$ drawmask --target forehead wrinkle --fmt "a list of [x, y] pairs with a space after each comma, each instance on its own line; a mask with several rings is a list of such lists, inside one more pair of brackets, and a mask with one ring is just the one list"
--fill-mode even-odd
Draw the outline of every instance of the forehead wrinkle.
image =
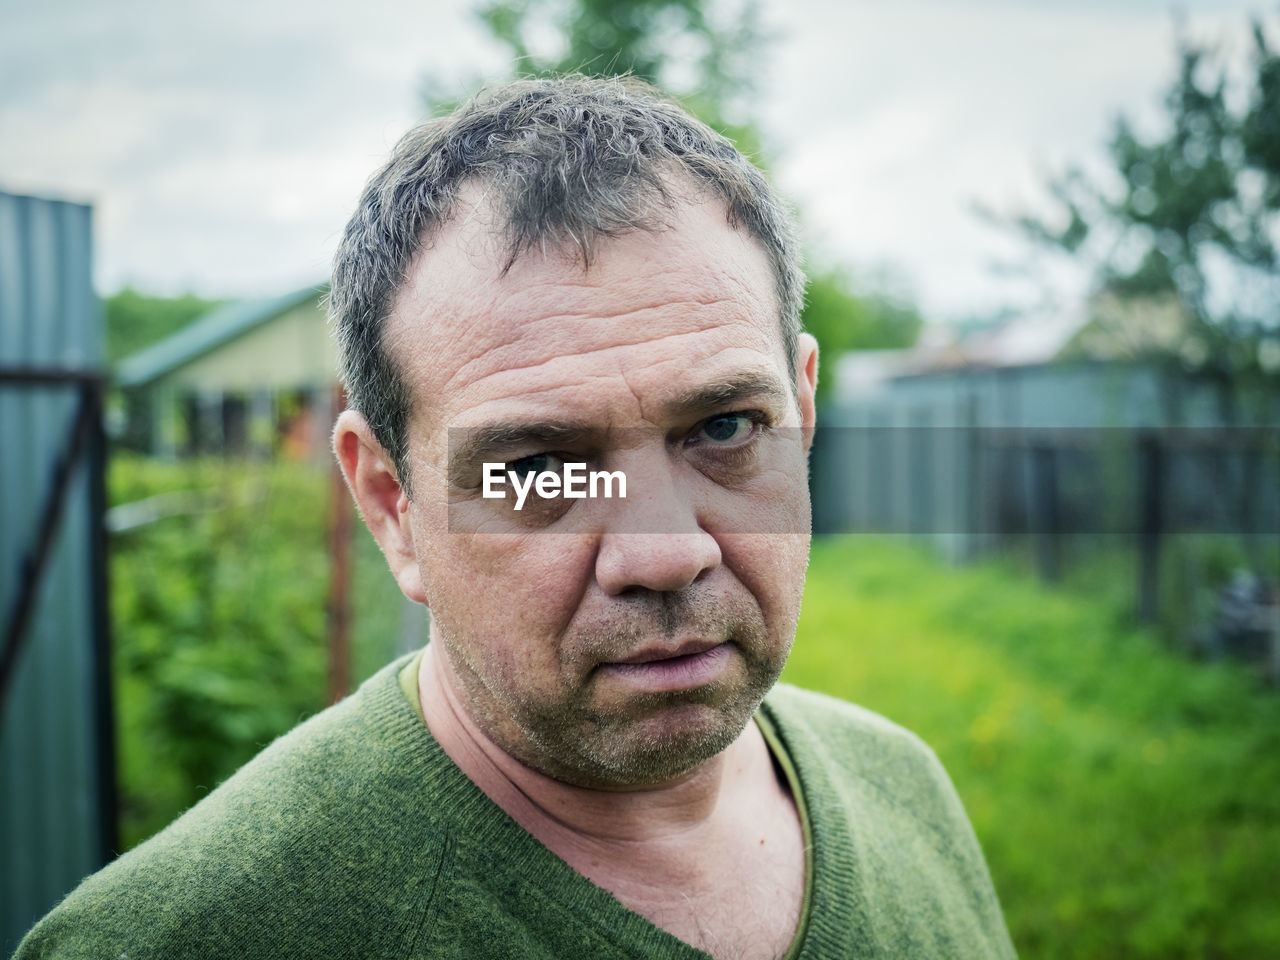
[[[626, 309], [618, 309], [612, 304], [584, 304], [581, 309], [566, 309], [562, 307], [565, 296], [554, 296], [554, 311], [529, 316], [530, 299], [520, 290], [508, 296], [483, 305], [479, 311], [481, 318], [495, 318], [492, 342], [471, 363], [488, 352], [517, 345], [527, 332], [534, 331], [546, 324], [629, 322], [627, 326], [643, 332], [653, 324], [646, 323], [643, 315], [655, 311], [679, 310], [682, 323], [694, 318], [692, 314], [713, 310], [726, 304], [736, 308], [739, 304], [732, 296], [704, 296], [688, 295], [678, 299], [654, 295], [637, 305], [634, 298], [623, 296], [618, 297], [629, 304]], [[620, 346], [650, 342], [655, 336], [638, 336], [633, 340], [622, 342]], [[504, 316], [518, 316], [518, 320], [505, 321]], [[563, 291], [565, 284], [555, 284], [556, 289]]]
[[[593, 381], [615, 382], [619, 374], [613, 372], [581, 378], [571, 383], [549, 383], [526, 390], [518, 398], [502, 397], [490, 404], [482, 403], [467, 410], [460, 419], [453, 421], [449, 429], [472, 429], [486, 425], [491, 409], [510, 411], [513, 406], [532, 422], [557, 422], [574, 427], [585, 432], [607, 433], [626, 420], [627, 411], [620, 402], [622, 398], [615, 396], [603, 403], [595, 396], [588, 403], [578, 402]], [[498, 414], [492, 420], [520, 422], [521, 414], [510, 416]], [[545, 404], [536, 402], [547, 397]]]
[[[751, 403], [770, 402], [783, 406], [787, 404], [791, 395], [785, 379], [778, 376], [779, 371], [769, 361], [774, 358], [771, 352], [762, 364], [759, 357], [746, 362], [730, 361], [724, 364], [722, 370], [711, 374], [703, 381], [689, 384], [687, 372], [668, 380], [678, 385], [673, 390], [652, 395], [647, 404], [642, 403], [642, 417], [652, 422], [659, 422], [694, 413], [707, 412], [731, 403]], [[744, 350], [743, 344], [733, 344], [709, 354], [702, 362], [706, 363], [726, 354]], [[665, 364], [680, 362], [672, 359]]]
[[[616, 346], [640, 345], [661, 338], [660, 325], [646, 321], [647, 312], [679, 310], [677, 316], [683, 324], [696, 319], [698, 314], [725, 306], [740, 307], [741, 301], [731, 296], [688, 296], [679, 302], [653, 294], [642, 304], [609, 314], [610, 305], [583, 304], [584, 309], [562, 309], [563, 295], [530, 298], [527, 286], [477, 303], [465, 303], [465, 309], [453, 309], [433, 320], [429, 306], [418, 299], [410, 315], [405, 302], [388, 331], [390, 345], [411, 337], [414, 327], [425, 324], [439, 340], [432, 355], [466, 352], [456, 348], [474, 341], [481, 349], [449, 375], [442, 387], [447, 390], [466, 385], [465, 378], [488, 357], [502, 357], [511, 352], [524, 352], [526, 334], [535, 333], [547, 325], [563, 326], [567, 329], [549, 338], [543, 349], [552, 354], [548, 360], [568, 352], [567, 347], [580, 341], [580, 326], [596, 321], [619, 321], [624, 331], [634, 328], [638, 335]], [[562, 293], [567, 288], [582, 287], [598, 293], [598, 285], [582, 283], [568, 284], [552, 278], [535, 284]], [[555, 312], [539, 316], [527, 316], [530, 299], [554, 301]], [[719, 313], [707, 318], [698, 329], [703, 331], [721, 320]], [[506, 314], [520, 318], [512, 322], [491, 321]], [[635, 300], [620, 292], [615, 299], [628, 302]]]
[[[473, 388], [497, 377], [508, 376], [526, 376], [557, 364], [575, 363], [585, 357], [603, 357], [652, 342], [665, 341], [679, 341], [704, 334], [708, 328], [703, 328], [675, 333], [654, 332], [649, 335], [624, 343], [613, 342], [578, 350], [570, 354], [554, 352], [544, 359], [515, 366], [502, 366], [471, 381], [460, 380], [468, 373], [469, 369], [499, 349], [516, 350], [520, 345], [520, 337], [500, 346], [487, 350], [455, 371], [444, 384], [444, 390], [457, 390]], [[584, 372], [582, 379], [599, 379], [602, 374], [588, 374]], [[567, 384], [553, 384], [550, 388], [563, 387]], [[541, 388], [531, 388], [528, 393], [538, 392]], [[700, 362], [708, 357], [696, 357]]]
[[[601, 380], [610, 381], [614, 379], [615, 373], [585, 375], [573, 381], [557, 382], [533, 385], [523, 390], [516, 397], [506, 396], [499, 397], [490, 402], [500, 403], [515, 401], [523, 404], [540, 395], [569, 391], [571, 396], [580, 392], [593, 381]], [[479, 405], [469, 408], [472, 410], [485, 408], [486, 401], [481, 401]], [[592, 404], [593, 409], [599, 409], [598, 401]]]
[[[603, 291], [611, 301], [639, 305], [620, 312], [613, 311], [610, 303], [588, 303], [588, 315], [623, 316], [646, 309], [682, 302], [712, 305], [724, 302], [740, 302], [742, 293], [748, 291], [753, 302], [761, 299], [745, 280], [721, 263], [710, 264], [691, 283], [688, 277], [672, 278], [670, 272], [644, 259], [638, 264], [627, 264], [625, 270], [606, 257], [587, 266], [553, 251], [541, 256], [524, 255], [511, 270], [490, 286], [491, 295], [482, 308], [484, 313], [491, 316], [513, 311], [521, 315], [540, 312], [542, 303], [549, 301], [557, 309], [572, 293], [581, 292], [593, 298]], [[691, 256], [698, 254], [697, 248], [689, 250]]]

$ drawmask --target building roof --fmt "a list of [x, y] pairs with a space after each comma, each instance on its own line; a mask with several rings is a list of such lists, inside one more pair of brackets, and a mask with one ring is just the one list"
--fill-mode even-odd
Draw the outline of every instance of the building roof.
[[1088, 311], [1078, 306], [1068, 305], [1058, 309], [1043, 308], [1002, 317], [990, 322], [968, 326], [937, 324], [925, 326], [916, 345], [900, 350], [851, 350], [836, 358], [836, 396], [841, 403], [857, 402], [884, 391], [892, 380], [969, 371], [1039, 367], [1053, 362], [1061, 356], [1064, 345], [1085, 325]]
[[125, 387], [144, 386], [246, 334], [309, 300], [317, 301], [328, 290], [327, 282], [309, 286], [278, 297], [240, 300], [219, 308], [199, 318], [169, 337], [122, 360], [116, 371], [116, 382]]

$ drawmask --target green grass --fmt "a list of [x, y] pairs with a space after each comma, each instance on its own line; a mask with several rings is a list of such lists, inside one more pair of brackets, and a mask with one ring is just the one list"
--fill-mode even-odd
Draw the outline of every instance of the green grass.
[[903, 542], [849, 538], [816, 543], [798, 638], [784, 679], [861, 703], [914, 730], [934, 747], [956, 783], [983, 844], [1018, 951], [1025, 957], [1276, 957], [1280, 952], [1280, 700], [1240, 666], [1196, 663], [1168, 651], [1149, 634], [1129, 627], [1111, 591], [1049, 590], [999, 564], [953, 569]]

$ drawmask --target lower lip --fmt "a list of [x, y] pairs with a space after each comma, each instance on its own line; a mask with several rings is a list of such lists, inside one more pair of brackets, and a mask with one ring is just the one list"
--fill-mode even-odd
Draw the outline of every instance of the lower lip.
[[699, 653], [640, 663], [611, 663], [603, 665], [601, 669], [617, 677], [630, 686], [646, 692], [661, 692], [695, 688], [710, 683], [722, 674], [729, 660], [729, 644], [726, 642]]

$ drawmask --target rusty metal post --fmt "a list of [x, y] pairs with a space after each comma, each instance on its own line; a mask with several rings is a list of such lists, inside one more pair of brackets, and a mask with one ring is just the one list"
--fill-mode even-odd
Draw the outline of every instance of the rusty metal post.
[[[329, 634], [329, 703], [336, 703], [350, 692], [351, 682], [350, 619], [350, 599], [353, 511], [351, 497], [336, 459], [331, 457], [329, 548], [331, 563], [328, 618]], [[346, 396], [342, 386], [334, 386], [331, 395], [331, 423], [346, 406]]]

